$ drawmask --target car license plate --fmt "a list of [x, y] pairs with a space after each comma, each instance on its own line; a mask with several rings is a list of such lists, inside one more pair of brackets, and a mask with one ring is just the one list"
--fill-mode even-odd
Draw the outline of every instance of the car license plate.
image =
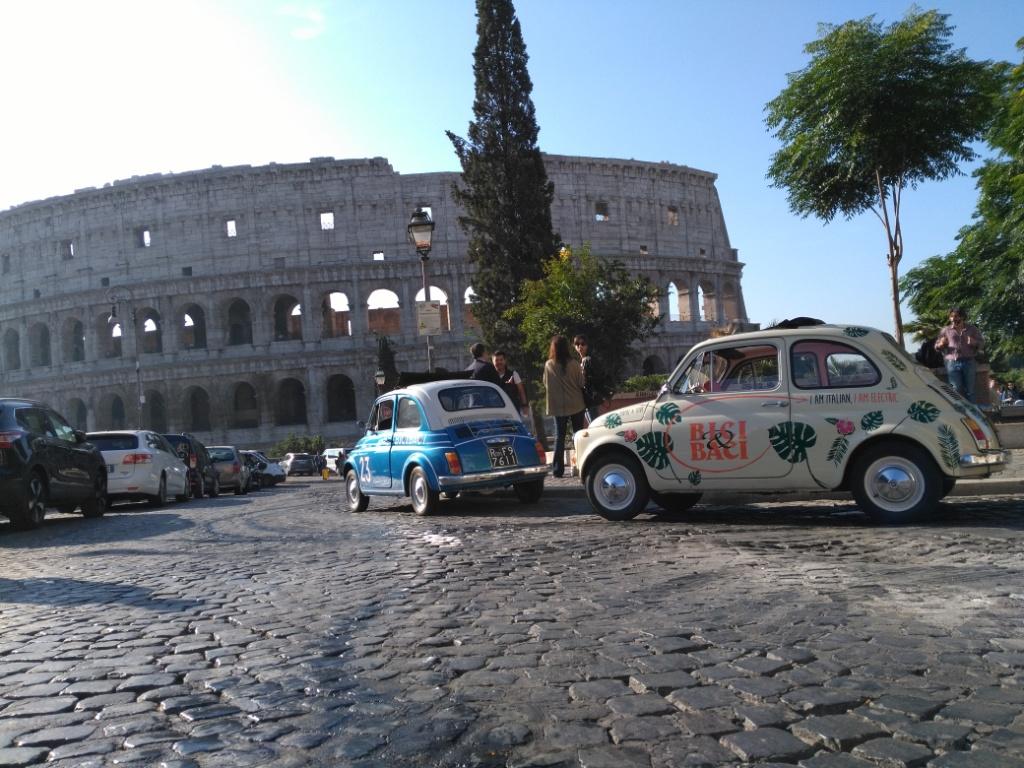
[[517, 466], [518, 462], [514, 448], [508, 444], [501, 446], [488, 446], [488, 452], [491, 465], [494, 468], [499, 468]]

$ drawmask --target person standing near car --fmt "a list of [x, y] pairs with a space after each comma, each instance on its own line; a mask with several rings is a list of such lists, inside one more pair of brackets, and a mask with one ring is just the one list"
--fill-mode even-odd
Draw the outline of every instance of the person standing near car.
[[581, 359], [580, 364], [583, 375], [583, 395], [587, 417], [591, 422], [598, 417], [601, 405], [607, 398], [604, 389], [603, 377], [598, 364], [589, 351], [588, 339], [582, 334], [578, 334], [574, 337], [573, 344]]
[[942, 353], [950, 385], [960, 394], [971, 402], [975, 402], [976, 357], [983, 344], [982, 335], [976, 327], [966, 322], [967, 318], [965, 310], [959, 307], [951, 310], [949, 316], [949, 324], [942, 329], [934, 347]]
[[557, 335], [552, 338], [549, 350], [549, 356], [544, 368], [543, 381], [546, 392], [546, 406], [548, 415], [555, 419], [555, 440], [552, 473], [554, 477], [563, 477], [565, 468], [565, 457], [564, 452], [567, 433], [567, 422], [571, 423], [572, 431], [581, 430], [584, 425], [583, 374], [579, 363], [571, 357], [568, 341], [564, 335]]
[[508, 367], [506, 353], [502, 350], [496, 350], [492, 356], [492, 361], [501, 382], [501, 386], [525, 421], [528, 413], [527, 404], [527, 398], [523, 381], [518, 372]]
[[488, 381], [501, 387], [502, 383], [493, 364], [486, 359], [486, 348], [483, 343], [477, 342], [470, 347], [470, 351], [474, 358], [473, 363], [468, 366], [466, 370], [471, 372], [470, 378], [478, 380]]

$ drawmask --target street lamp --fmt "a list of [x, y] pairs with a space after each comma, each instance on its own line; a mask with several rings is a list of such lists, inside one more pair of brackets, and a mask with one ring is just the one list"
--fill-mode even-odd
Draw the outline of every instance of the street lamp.
[[[412, 215], [407, 228], [409, 240], [414, 246], [420, 257], [421, 263], [422, 285], [424, 296], [424, 304], [428, 303], [430, 298], [426, 270], [426, 266], [431, 250], [432, 234], [435, 226], [430, 214], [419, 205]], [[426, 333], [427, 347], [427, 372], [432, 369], [430, 333]]]
[[[132, 341], [135, 352], [135, 369], [138, 393], [139, 413], [139, 428], [144, 427], [143, 418], [145, 399], [141, 374], [140, 353], [138, 348], [137, 327], [137, 316], [133, 305], [128, 296], [115, 293], [109, 293], [107, 298], [112, 302], [108, 322], [111, 329], [119, 323], [117, 311], [117, 305], [120, 303], [124, 304], [131, 323]], [[122, 342], [124, 338], [124, 331], [122, 327]]]
[[378, 368], [374, 376], [375, 383], [377, 388], [377, 394], [379, 395], [383, 392], [386, 381], [386, 374], [382, 368]]

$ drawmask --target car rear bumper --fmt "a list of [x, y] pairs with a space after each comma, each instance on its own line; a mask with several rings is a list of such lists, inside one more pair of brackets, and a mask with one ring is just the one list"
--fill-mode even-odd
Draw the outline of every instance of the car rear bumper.
[[449, 491], [491, 486], [502, 486], [514, 483], [543, 478], [547, 473], [548, 469], [546, 465], [539, 465], [528, 467], [518, 467], [480, 472], [464, 475], [447, 475], [438, 477], [438, 485], [440, 490]]
[[961, 455], [959, 462], [960, 466], [966, 468], [979, 467], [984, 466], [993, 471], [1000, 471], [1012, 462], [1012, 455], [1009, 450], [999, 449], [992, 449], [990, 450], [983, 450], [976, 453]]

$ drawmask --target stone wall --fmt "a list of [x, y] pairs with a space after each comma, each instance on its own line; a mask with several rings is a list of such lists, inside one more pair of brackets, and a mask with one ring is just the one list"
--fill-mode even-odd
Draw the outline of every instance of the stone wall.
[[[477, 331], [467, 299], [473, 275], [451, 190], [457, 173], [397, 174], [384, 158], [341, 160], [322, 158], [301, 164], [235, 167], [137, 177], [13, 208], [0, 214], [0, 369], [2, 393], [48, 400], [81, 428], [98, 429], [119, 425], [195, 431], [203, 440], [264, 446], [292, 433], [324, 433], [332, 442], [349, 440], [373, 398], [376, 345], [372, 330], [384, 329], [392, 340], [400, 369], [425, 368], [425, 339], [416, 334], [415, 300], [422, 287], [419, 258], [406, 239], [406, 223], [416, 206], [429, 206], [436, 225], [428, 281], [445, 295], [447, 331], [434, 338], [433, 364], [451, 370], [464, 368]], [[638, 351], [647, 369], [669, 370], [689, 347], [721, 325], [748, 325], [740, 284], [742, 265], [730, 243], [712, 174], [673, 164], [547, 155], [546, 164], [555, 188], [553, 222], [565, 243], [591, 242], [594, 253], [618, 258], [662, 288], [660, 332]], [[396, 295], [398, 307], [370, 310], [367, 301], [379, 289]], [[114, 307], [118, 329], [108, 321]]]

